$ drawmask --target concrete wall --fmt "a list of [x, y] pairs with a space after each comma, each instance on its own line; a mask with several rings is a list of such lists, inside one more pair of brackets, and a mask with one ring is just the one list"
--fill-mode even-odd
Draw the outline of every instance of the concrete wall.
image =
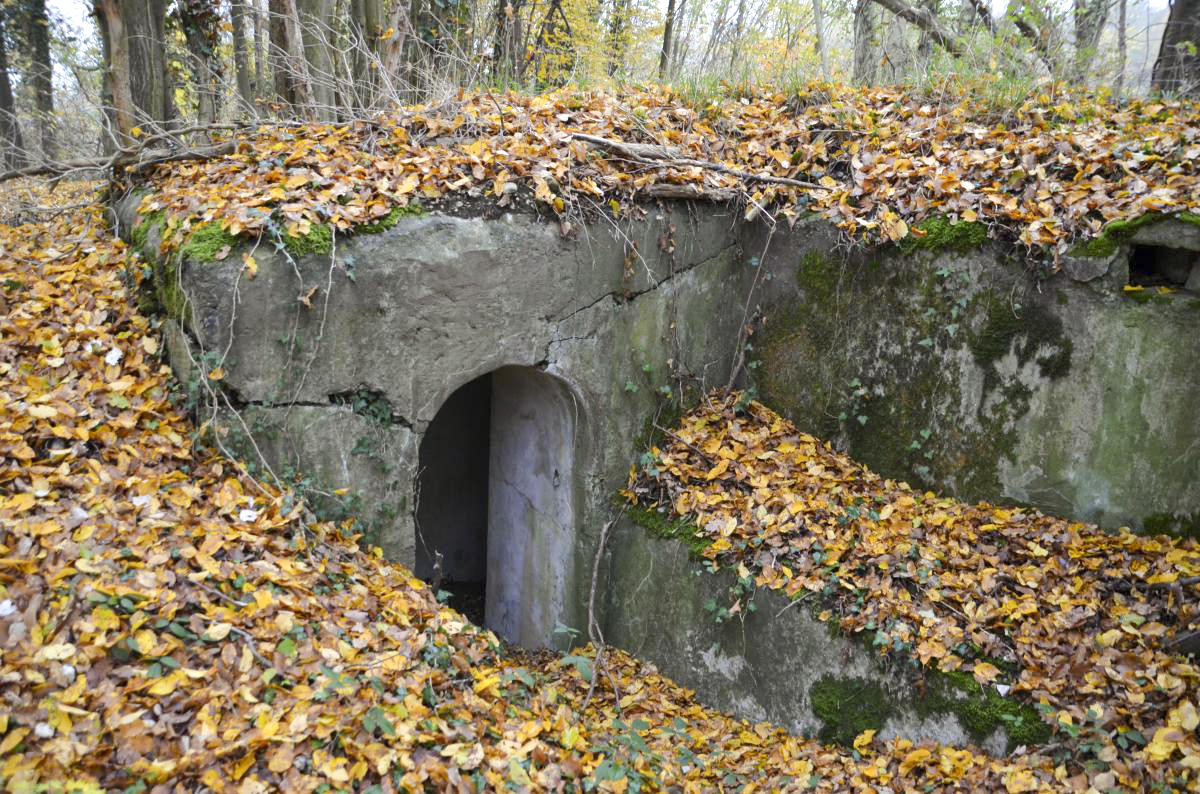
[[[533, 498], [541, 511], [525, 537], [534, 548], [511, 542], [498, 547], [522, 558], [500, 557], [487, 576], [515, 589], [493, 595], [521, 612], [502, 619], [503, 633], [533, 645], [567, 642], [550, 634], [557, 623], [585, 631], [585, 605], [596, 540], [650, 418], [660, 403], [659, 388], [678, 385], [680, 376], [701, 390], [725, 383], [732, 365], [740, 311], [733, 311], [754, 272], [741, 254], [737, 209], [672, 205], [620, 223], [604, 218], [581, 224], [565, 239], [556, 220], [509, 214], [489, 220], [438, 215], [404, 218], [386, 233], [338, 238], [335, 254], [295, 258], [266, 244], [255, 251], [259, 272], [253, 280], [242, 274], [239, 250], [219, 262], [157, 260], [159, 227], [146, 228], [144, 250], [156, 264], [160, 285], [178, 286], [188, 298], [189, 311], [166, 325], [173, 365], [186, 380], [189, 358], [203, 358], [210, 369], [220, 357], [226, 375], [222, 383], [243, 417], [224, 428], [231, 445], [250, 434], [276, 472], [307, 471], [321, 490], [349, 489], [341, 515], [357, 515], [369, 522], [367, 541], [381, 545], [388, 557], [412, 564], [417, 561], [414, 522], [419, 445], [450, 394], [477, 377], [493, 372], [508, 385], [496, 392], [514, 420], [499, 423], [495, 460], [532, 456], [498, 472], [521, 486], [500, 496], [509, 502]], [[543, 417], [520, 418], [524, 396], [559, 414], [550, 437], [535, 440], [532, 429]], [[532, 368], [550, 378], [537, 383], [502, 374], [508, 366]], [[128, 229], [133, 225], [136, 197], [116, 208]], [[568, 394], [574, 424], [569, 445], [562, 415]], [[515, 528], [519, 511], [507, 508], [503, 521]], [[559, 483], [553, 486], [554, 459], [558, 459]]]
[[[758, 384], [763, 400], [808, 431], [831, 441], [881, 474], [969, 500], [1029, 504], [1054, 514], [1114, 527], [1200, 533], [1200, 305], [1200, 291], [1128, 290], [1128, 244], [1104, 260], [1067, 260], [1062, 271], [1035, 279], [1012, 250], [984, 241], [974, 244], [970, 230], [943, 234], [939, 245], [839, 253], [827, 223], [812, 222], [772, 235], [762, 298], [764, 329], [756, 338]], [[765, 244], [765, 235], [744, 243], [749, 253]]]

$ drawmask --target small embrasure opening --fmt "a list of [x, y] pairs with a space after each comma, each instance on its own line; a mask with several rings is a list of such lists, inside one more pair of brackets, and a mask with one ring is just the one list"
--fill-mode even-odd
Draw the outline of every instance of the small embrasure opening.
[[1131, 250], [1129, 262], [1129, 285], [1139, 286], [1200, 290], [1200, 252], [1192, 251], [1187, 249], [1153, 245], [1134, 245]]

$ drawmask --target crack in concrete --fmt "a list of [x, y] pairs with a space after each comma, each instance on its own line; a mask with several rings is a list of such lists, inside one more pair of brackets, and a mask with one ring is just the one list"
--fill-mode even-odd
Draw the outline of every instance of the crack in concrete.
[[607, 299], [615, 300], [618, 295], [627, 296], [624, 302], [629, 303], [641, 296], [654, 291], [678, 277], [721, 257], [731, 249], [740, 245], [739, 241], [735, 240], [728, 243], [713, 255], [676, 270], [644, 289], [637, 291], [616, 290], [605, 293], [588, 303], [553, 321], [557, 325], [564, 323], [580, 313], [592, 308]]

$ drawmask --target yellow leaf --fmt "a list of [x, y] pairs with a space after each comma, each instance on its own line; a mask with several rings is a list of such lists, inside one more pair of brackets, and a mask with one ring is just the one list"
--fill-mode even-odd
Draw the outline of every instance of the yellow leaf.
[[908, 775], [914, 768], [923, 763], [930, 758], [932, 754], [929, 749], [921, 748], [908, 753], [901, 762], [899, 768], [900, 775]]
[[120, 619], [112, 609], [105, 606], [100, 606], [93, 610], [91, 617], [91, 622], [99, 631], [106, 631], [120, 627]]
[[861, 753], [871, 744], [876, 733], [876, 729], [867, 729], [858, 735], [853, 741], [854, 748]]
[[150, 355], [156, 354], [158, 350], [158, 341], [154, 337], [148, 336], [142, 337], [142, 346], [145, 352]]
[[62, 661], [72, 658], [76, 652], [76, 646], [70, 643], [60, 643], [44, 646], [38, 654], [41, 658], [52, 661]]
[[2, 741], [0, 739], [0, 757], [4, 756], [19, 744], [30, 732], [30, 728], [21, 727], [14, 729], [5, 735]]
[[144, 134], [142, 128], [139, 126], [134, 126], [130, 131], [130, 135], [135, 138], [139, 138]]
[[243, 253], [243, 263], [247, 271], [249, 278], [253, 279], [257, 273], [257, 264], [255, 259], [250, 253]]
[[147, 690], [149, 694], [160, 697], [170, 694], [176, 690], [179, 682], [179, 677], [178, 673], [173, 673], [155, 681]]
[[1159, 728], [1155, 733], [1154, 737], [1144, 750], [1146, 757], [1155, 761], [1164, 761], [1171, 757], [1178, 746], [1185, 738], [1183, 732], [1177, 728], [1168, 726]]
[[1122, 638], [1122, 632], [1118, 629], [1110, 629], [1097, 636], [1096, 641], [1101, 647], [1110, 647], [1116, 644]]
[[285, 187], [289, 189], [295, 189], [305, 185], [311, 180], [308, 174], [304, 172], [298, 172], [289, 177], [285, 183]]
[[571, 724], [562, 732], [561, 742], [564, 748], [571, 751], [575, 746], [579, 739], [579, 727], [575, 724]]
[[225, 639], [230, 633], [232, 629], [232, 624], [227, 622], [212, 623], [205, 633], [205, 639], [212, 641], [220, 641]]
[[985, 661], [981, 661], [974, 664], [973, 674], [975, 678], [979, 683], [984, 684], [990, 683], [1000, 675], [1000, 670], [993, 665]]
[[222, 367], [216, 367], [208, 373], [208, 378], [211, 380], [218, 381], [224, 378], [226, 373]]

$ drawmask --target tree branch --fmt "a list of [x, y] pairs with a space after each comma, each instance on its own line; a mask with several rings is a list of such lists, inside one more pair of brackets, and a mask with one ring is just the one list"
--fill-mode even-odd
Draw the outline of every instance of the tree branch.
[[952, 55], [959, 56], [963, 54], [963, 47], [956, 37], [941, 27], [935, 17], [928, 10], [915, 8], [900, 0], [873, 0], [874, 2], [922, 30], [936, 43]]
[[679, 150], [674, 147], [670, 147], [648, 144], [625, 143], [582, 133], [572, 133], [572, 137], [581, 140], [638, 163], [659, 165], [664, 167], [681, 166], [697, 167], [727, 174], [746, 181], [751, 181], [809, 189], [822, 189], [821, 184], [777, 176], [756, 174], [731, 168], [718, 163], [679, 156]]

